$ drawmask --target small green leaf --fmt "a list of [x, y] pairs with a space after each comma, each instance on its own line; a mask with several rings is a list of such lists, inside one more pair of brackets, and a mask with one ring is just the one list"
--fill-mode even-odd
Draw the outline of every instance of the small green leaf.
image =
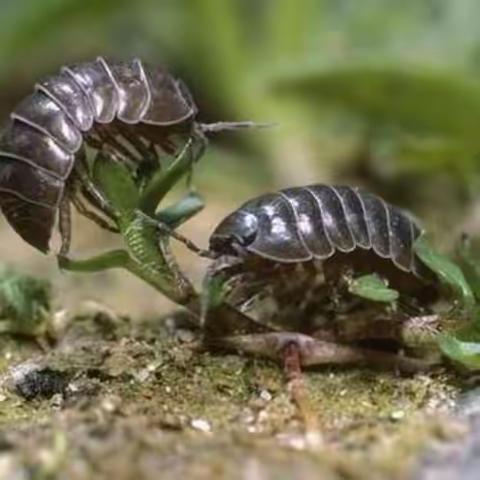
[[388, 303], [396, 302], [400, 294], [395, 290], [388, 288], [387, 284], [376, 274], [372, 274], [370, 275], [366, 275], [355, 279], [350, 283], [349, 288], [350, 293], [351, 293], [365, 299], [377, 302]]
[[462, 307], [468, 310], [473, 308], [475, 304], [475, 299], [472, 291], [463, 274], [462, 270], [454, 263], [446, 257], [436, 251], [429, 245], [424, 236], [420, 236], [414, 244], [414, 251], [421, 261], [435, 273], [441, 283], [449, 289], [450, 289], [460, 302]]
[[189, 194], [173, 205], [162, 210], [156, 214], [156, 218], [161, 222], [173, 228], [175, 228], [189, 219], [204, 208], [205, 205], [200, 195], [195, 192], [190, 192]]
[[131, 174], [125, 166], [99, 154], [95, 160], [93, 171], [93, 177], [94, 181], [100, 188], [113, 207], [121, 212], [130, 211], [136, 209], [139, 203], [139, 194]]

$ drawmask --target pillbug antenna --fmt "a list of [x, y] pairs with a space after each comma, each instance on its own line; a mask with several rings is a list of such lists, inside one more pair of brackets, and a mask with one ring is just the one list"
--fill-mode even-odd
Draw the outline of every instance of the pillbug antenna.
[[202, 123], [198, 124], [198, 125], [202, 133], [215, 133], [223, 131], [230, 131], [244, 129], [270, 128], [277, 125], [276, 123], [258, 123], [250, 121], [241, 121], [237, 122], [224, 122], [206, 123]]

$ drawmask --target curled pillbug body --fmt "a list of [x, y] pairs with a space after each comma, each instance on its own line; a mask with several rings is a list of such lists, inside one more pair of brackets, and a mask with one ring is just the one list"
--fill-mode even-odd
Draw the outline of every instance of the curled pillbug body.
[[282, 263], [304, 262], [314, 259], [325, 260], [337, 253], [349, 253], [359, 250], [371, 250], [378, 257], [389, 260], [402, 271], [416, 273], [418, 265], [413, 250], [413, 243], [421, 234], [421, 230], [409, 215], [374, 195], [356, 188], [344, 186], [310, 185], [312, 186], [289, 188], [275, 193], [263, 195], [247, 202], [223, 220], [211, 235], [211, 250], [215, 252], [230, 251], [240, 249], [263, 258]]
[[76, 189], [94, 206], [100, 207], [101, 201], [84, 181], [85, 145], [98, 150], [108, 145], [133, 165], [141, 163], [158, 145], [171, 154], [174, 150], [169, 138], [173, 130], [189, 133], [193, 131], [197, 109], [188, 90], [183, 83], [161, 68], [151, 66], [137, 59], [127, 62], [110, 62], [98, 57], [95, 61], [63, 67], [58, 74], [47, 78], [36, 85], [34, 92], [16, 106], [0, 138], [0, 207], [11, 226], [29, 243], [43, 252], [47, 251], [58, 211], [62, 236], [69, 237], [68, 211], [70, 200], [83, 213], [88, 211], [79, 201]]

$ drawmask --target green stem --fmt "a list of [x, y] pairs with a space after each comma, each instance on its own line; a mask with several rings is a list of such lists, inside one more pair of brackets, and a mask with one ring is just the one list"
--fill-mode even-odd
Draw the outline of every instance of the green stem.
[[192, 285], [181, 271], [172, 254], [169, 245], [169, 237], [159, 232], [156, 222], [138, 210], [129, 215], [123, 215], [119, 222], [120, 230], [129, 253], [129, 260], [125, 268], [148, 283], [173, 301], [182, 305], [188, 304], [190, 298], [196, 295]]
[[91, 258], [78, 260], [63, 256], [57, 256], [58, 264], [60, 269], [77, 272], [96, 272], [114, 268], [125, 268], [129, 260], [128, 252], [122, 249], [107, 252]]

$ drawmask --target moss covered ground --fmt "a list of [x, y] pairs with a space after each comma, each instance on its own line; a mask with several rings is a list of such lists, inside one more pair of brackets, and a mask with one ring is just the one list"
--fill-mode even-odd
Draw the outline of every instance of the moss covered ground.
[[352, 367], [342, 369], [326, 368], [305, 372], [305, 382], [321, 432], [321, 441], [313, 446], [304, 435], [304, 425], [287, 387], [281, 368], [275, 363], [234, 355], [215, 355], [203, 349], [199, 334], [184, 327], [176, 328], [172, 319], [139, 323], [100, 310], [95, 313], [74, 318], [54, 346], [46, 349], [29, 340], [5, 336], [0, 337], [0, 364], [2, 379], [0, 393], [0, 478], [36, 480], [115, 478], [119, 480], [170, 478], [346, 479], [407, 478], [415, 468], [422, 452], [437, 443], [464, 435], [465, 427], [451, 413], [461, 386], [458, 376], [441, 369], [431, 373], [409, 376]]

